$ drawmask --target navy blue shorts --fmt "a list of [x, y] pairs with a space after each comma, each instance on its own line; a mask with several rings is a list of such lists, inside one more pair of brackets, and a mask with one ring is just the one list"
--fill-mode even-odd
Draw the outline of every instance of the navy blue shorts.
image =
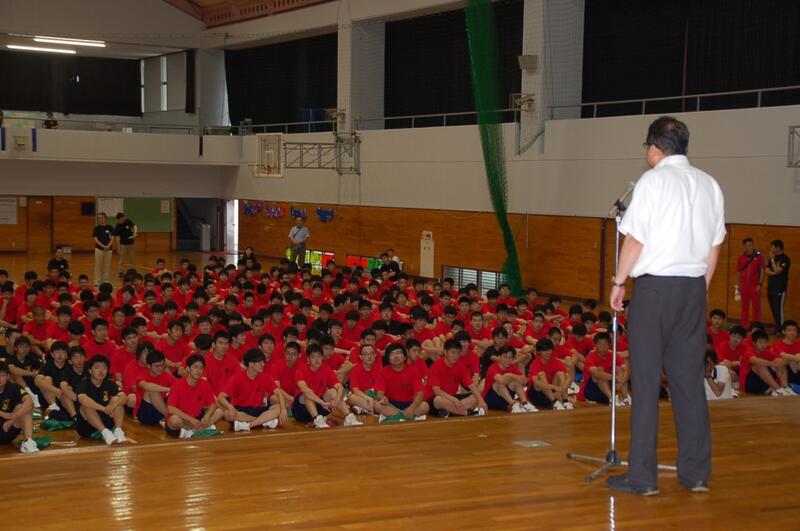
[[407, 401], [397, 401], [389, 400], [389, 404], [396, 408], [397, 409], [401, 410], [401, 411], [406, 409], [411, 406], [413, 402]]
[[[491, 387], [490, 387], [484, 399], [489, 409], [496, 410], [507, 410], [509, 406], [508, 402], [502, 397]], [[514, 391], [508, 391], [512, 393]]]
[[787, 365], [786, 370], [787, 368], [787, 378], [790, 384], [791, 383], [796, 384], [800, 384], [800, 371], [794, 373], [791, 367]]
[[[22, 429], [12, 426], [11, 425], [7, 431], [2, 429], [2, 423], [0, 423], [0, 444], [6, 444], [11, 443], [17, 438]], [[3, 424], [5, 421], [3, 419]]]
[[142, 425], [157, 425], [160, 421], [164, 419], [164, 415], [159, 412], [152, 404], [144, 400], [142, 400], [137, 413], [137, 418]]
[[584, 396], [587, 401], [595, 402], [601, 404], [609, 404], [609, 398], [602, 392], [592, 378], [588, 374], [584, 390]]
[[252, 417], [256, 418], [268, 410], [269, 406], [252, 407], [242, 406], [235, 406], [235, 409]]
[[[763, 381], [760, 376], [751, 369], [746, 378], [744, 391], [753, 394], [764, 394], [770, 389], [766, 382]], [[773, 377], [777, 382], [777, 374], [771, 369], [769, 369]]]
[[[295, 419], [300, 422], [308, 422], [314, 419], [312, 416], [303, 402], [302, 404], [300, 399], [303, 394], [297, 394], [294, 398], [292, 405], [292, 411]], [[317, 404], [316, 407], [319, 415], [326, 416], [330, 414], [329, 410]]]
[[[75, 424], [75, 429], [80, 436], [84, 438], [91, 438], [91, 435], [97, 430], [83, 418], [79, 411], [77, 417]], [[110, 429], [114, 428], [114, 419], [103, 412], [97, 411], [101, 421], [106, 428]]]
[[530, 401], [535, 406], [541, 408], [548, 408], [553, 406], [553, 401], [548, 398], [546, 394], [542, 391], [538, 390], [532, 385], [531, 385], [528, 390], [527, 394]]

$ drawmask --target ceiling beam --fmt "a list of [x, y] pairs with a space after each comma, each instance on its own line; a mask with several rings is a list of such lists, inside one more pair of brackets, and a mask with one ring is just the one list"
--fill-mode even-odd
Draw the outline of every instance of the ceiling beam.
[[165, 2], [195, 18], [202, 21], [203, 19], [203, 9], [189, 0], [164, 0]]

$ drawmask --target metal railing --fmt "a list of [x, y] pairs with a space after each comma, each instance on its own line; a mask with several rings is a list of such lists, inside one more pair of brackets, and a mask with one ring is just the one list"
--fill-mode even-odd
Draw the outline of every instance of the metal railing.
[[[720, 100], [728, 97], [743, 96], [751, 96], [753, 100], [752, 105], [721, 106], [721, 108], [741, 108], [786, 105], [770, 98], [773, 94], [790, 91], [798, 91], [797, 98], [800, 102], [800, 85], [793, 85], [780, 87], [733, 91], [705, 93], [663, 97], [595, 102], [567, 105], [558, 105], [548, 106], [550, 119], [556, 119], [556, 110], [569, 109], [573, 110], [579, 109], [583, 115], [583, 109], [591, 109], [591, 116], [582, 116], [594, 118], [598, 117], [598, 110], [602, 111], [600, 116], [635, 115], [648, 114], [648, 104], [676, 102], [680, 104], [680, 108], [669, 108], [663, 105], [660, 109], [652, 109], [656, 105], [651, 105], [652, 112], [695, 112], [703, 110], [714, 110], [718, 107], [703, 107], [703, 103], [712, 98], [716, 98], [718, 105]], [[622, 112], [614, 112], [615, 108]]]
[[336, 131], [336, 120], [319, 120], [317, 121], [307, 121], [266, 124], [248, 124], [225, 126], [208, 126], [203, 129], [205, 135], [227, 135], [242, 136], [263, 133], [275, 133], [294, 134], [318, 132], [332, 132]]
[[48, 118], [17, 116], [6, 116], [4, 122], [5, 127], [15, 127], [15, 123], [26, 128], [54, 129], [76, 131], [91, 131], [137, 133], [184, 134], [196, 134], [197, 129], [194, 125], [171, 124], [153, 124], [141, 122], [103, 119], [93, 120], [51, 119], [56, 122], [55, 126], [47, 127], [46, 122]]
[[[364, 124], [377, 123], [378, 127], [372, 129], [410, 128], [425, 127], [440, 127], [464, 125], [472, 125], [477, 123], [477, 111], [461, 112], [410, 115], [406, 116], [376, 117], [360, 118], [354, 119], [354, 127], [356, 130], [365, 129]], [[516, 116], [519, 111], [511, 108], [500, 109], [496, 112], [502, 113], [502, 122], [511, 122], [516, 121]], [[401, 124], [404, 122], [408, 124], [404, 128]]]

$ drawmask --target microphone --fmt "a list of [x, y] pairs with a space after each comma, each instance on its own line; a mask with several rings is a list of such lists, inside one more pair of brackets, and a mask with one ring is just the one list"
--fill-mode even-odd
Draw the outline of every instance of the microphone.
[[636, 185], [636, 182], [631, 181], [622, 195], [614, 202], [613, 206], [607, 215], [610, 217], [616, 216], [617, 212], [621, 213], [626, 209], [625, 202], [632, 193]]

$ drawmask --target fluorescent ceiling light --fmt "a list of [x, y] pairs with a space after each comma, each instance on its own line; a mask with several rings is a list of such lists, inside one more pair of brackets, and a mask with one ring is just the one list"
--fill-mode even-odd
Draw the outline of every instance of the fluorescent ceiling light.
[[19, 45], [9, 44], [5, 46], [10, 49], [17, 50], [29, 51], [40, 52], [55, 53], [70, 54], [76, 54], [75, 50], [55, 48], [51, 48]]
[[77, 39], [57, 37], [39, 36], [38, 35], [33, 38], [35, 42], [54, 44], [60, 44], [93, 47], [106, 47], [106, 43], [103, 41], [93, 40]]

